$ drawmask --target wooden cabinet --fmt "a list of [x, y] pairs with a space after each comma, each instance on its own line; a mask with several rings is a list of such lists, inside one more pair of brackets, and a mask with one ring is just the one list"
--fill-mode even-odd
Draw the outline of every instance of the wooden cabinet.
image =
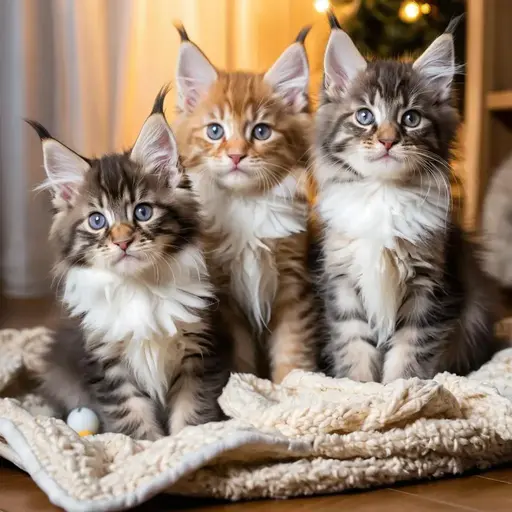
[[486, 188], [493, 171], [512, 149], [512, 0], [467, 0], [467, 58], [465, 104], [464, 188], [465, 190], [463, 212], [465, 226], [471, 229], [480, 227], [481, 208]]

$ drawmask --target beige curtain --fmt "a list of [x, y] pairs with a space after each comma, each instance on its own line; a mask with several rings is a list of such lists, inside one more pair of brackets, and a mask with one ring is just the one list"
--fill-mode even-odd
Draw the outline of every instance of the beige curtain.
[[[1, 270], [5, 293], [12, 295], [30, 296], [46, 294], [49, 290], [52, 257], [47, 241], [50, 214], [47, 194], [34, 194], [33, 189], [44, 177], [39, 140], [22, 119], [26, 117], [40, 121], [57, 137], [85, 156], [129, 147], [133, 142], [158, 90], [163, 84], [172, 80], [180, 38], [171, 24], [180, 19], [185, 25], [191, 38], [199, 44], [218, 67], [264, 70], [293, 39], [303, 25], [323, 19], [314, 9], [314, 0], [0, 0], [0, 155], [1, 189], [0, 193], [2, 249]], [[171, 93], [166, 109], [171, 117], [173, 97]]]

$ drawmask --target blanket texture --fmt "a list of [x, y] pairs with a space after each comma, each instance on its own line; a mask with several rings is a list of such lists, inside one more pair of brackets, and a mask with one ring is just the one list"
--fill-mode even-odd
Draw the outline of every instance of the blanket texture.
[[29, 473], [54, 504], [70, 511], [100, 511], [121, 510], [137, 505], [162, 491], [191, 496], [215, 497], [233, 500], [268, 497], [277, 498], [324, 493], [389, 484], [399, 481], [460, 473], [471, 468], [483, 468], [512, 459], [512, 348], [498, 353], [491, 362], [467, 378], [442, 373], [429, 381], [414, 379], [384, 385], [373, 383], [364, 384], [296, 371], [291, 373], [280, 386], [248, 375], [233, 374], [220, 400], [222, 408], [232, 419], [226, 422], [186, 428], [180, 434], [153, 442], [136, 441], [119, 434], [102, 434], [82, 439], [63, 422], [50, 416], [52, 411], [35, 395], [25, 394], [20, 382], [39, 371], [40, 357], [50, 339], [45, 328], [21, 331], [0, 331], [0, 394], [0, 411], [0, 454]]

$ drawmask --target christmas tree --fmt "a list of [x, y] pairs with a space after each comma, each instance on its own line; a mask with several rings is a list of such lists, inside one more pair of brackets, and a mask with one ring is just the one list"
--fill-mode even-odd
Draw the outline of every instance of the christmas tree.
[[[355, 0], [359, 7], [354, 15], [343, 21], [343, 27], [352, 37], [361, 51], [380, 58], [396, 57], [405, 54], [415, 54], [426, 48], [433, 39], [443, 32], [452, 18], [464, 13], [464, 0]], [[332, 0], [335, 11], [348, 4], [355, 3], [348, 0]], [[462, 32], [463, 22], [457, 31], [457, 41], [463, 44], [464, 38]]]

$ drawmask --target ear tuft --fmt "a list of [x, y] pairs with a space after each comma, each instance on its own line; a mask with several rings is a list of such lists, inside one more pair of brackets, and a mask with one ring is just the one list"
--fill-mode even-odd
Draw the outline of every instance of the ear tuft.
[[52, 137], [49, 132], [43, 125], [36, 121], [25, 118], [24, 121], [28, 124], [34, 129], [41, 140], [42, 141], [46, 139], [51, 139]]
[[181, 42], [189, 42], [190, 40], [188, 35], [184, 26], [181, 22], [175, 22], [174, 25], [178, 32], [180, 36]]
[[332, 9], [329, 9], [327, 12], [328, 21], [331, 29], [333, 30], [335, 29], [339, 29], [341, 30], [342, 28], [337, 17]]
[[180, 46], [176, 73], [177, 91], [177, 105], [180, 110], [189, 112], [193, 110], [197, 104], [201, 96], [205, 94], [214, 82], [217, 80], [218, 74], [215, 68], [199, 48], [189, 40], [182, 25], [181, 28], [177, 27], [182, 41]]
[[151, 114], [160, 114], [164, 115], [164, 104], [165, 98], [169, 91], [169, 85], [166, 85], [162, 87], [162, 88], [158, 93], [153, 104], [153, 108], [152, 109]]
[[365, 70], [367, 66], [367, 62], [358, 50], [352, 40], [343, 30], [337, 28], [331, 31], [326, 50], [324, 60], [324, 86], [327, 94], [332, 95], [345, 91], [349, 85], [359, 73]]
[[281, 98], [297, 112], [303, 111], [306, 107], [308, 103], [309, 69], [307, 58], [304, 46], [301, 42], [295, 42], [285, 50], [264, 76], [264, 80], [272, 87]]
[[171, 188], [175, 188], [179, 183], [181, 177], [178, 168], [178, 153], [176, 140], [163, 114], [159, 113], [153, 113], [147, 119], [143, 126], [130, 155], [131, 160], [142, 166], [145, 172], [150, 173], [155, 173], [163, 177], [167, 182]]
[[295, 40], [296, 43], [304, 44], [307, 36], [309, 33], [312, 27], [313, 26], [310, 25], [303, 27], [299, 32]]
[[451, 33], [446, 32], [435, 39], [427, 49], [414, 63], [413, 68], [425, 78], [439, 93], [440, 97], [444, 100], [450, 99], [451, 93], [451, 86], [455, 73], [455, 62], [453, 37]]

